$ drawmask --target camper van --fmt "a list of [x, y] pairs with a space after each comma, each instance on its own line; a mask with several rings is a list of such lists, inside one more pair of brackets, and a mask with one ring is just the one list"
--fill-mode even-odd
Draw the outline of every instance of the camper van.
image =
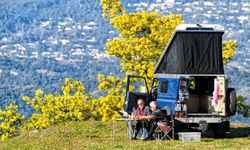
[[228, 81], [224, 73], [222, 51], [222, 38], [224, 31], [223, 26], [216, 24], [180, 24], [175, 30], [171, 38], [165, 48], [155, 68], [153, 83], [151, 83], [151, 90], [149, 90], [146, 79], [144, 77], [136, 76], [128, 76], [125, 103], [125, 111], [131, 114], [133, 107], [137, 107], [135, 102], [141, 97], [147, 105], [152, 101], [156, 101], [160, 108], [167, 108], [174, 117], [174, 124], [175, 132], [188, 131], [192, 131], [196, 130], [204, 132], [211, 129], [214, 133], [215, 136], [222, 137], [229, 133], [229, 117], [235, 115], [237, 104], [236, 95], [236, 91], [228, 85]]

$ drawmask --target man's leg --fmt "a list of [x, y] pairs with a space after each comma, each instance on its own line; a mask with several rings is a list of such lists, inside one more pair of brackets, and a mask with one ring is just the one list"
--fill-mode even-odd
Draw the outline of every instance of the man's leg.
[[139, 133], [141, 128], [142, 128], [142, 122], [141, 121], [137, 121], [136, 124], [135, 135], [135, 139], [137, 137], [138, 133]]
[[147, 130], [148, 134], [150, 131], [152, 122], [148, 121], [144, 121], [144, 128]]
[[143, 130], [142, 128], [143, 133], [142, 131], [142, 137], [140, 138], [145, 139], [146, 138], [148, 134], [150, 129], [150, 125], [148, 121], [142, 121], [142, 126]]
[[143, 140], [150, 140], [152, 137], [154, 133], [156, 128], [157, 128], [158, 124], [157, 126], [157, 122], [153, 122], [151, 125], [150, 132], [149, 130], [148, 136]]

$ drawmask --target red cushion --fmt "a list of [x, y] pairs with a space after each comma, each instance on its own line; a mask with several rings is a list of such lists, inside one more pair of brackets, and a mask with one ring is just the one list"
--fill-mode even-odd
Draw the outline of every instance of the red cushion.
[[159, 126], [161, 130], [165, 133], [167, 133], [171, 128], [171, 126], [163, 124], [164, 123], [160, 123]]

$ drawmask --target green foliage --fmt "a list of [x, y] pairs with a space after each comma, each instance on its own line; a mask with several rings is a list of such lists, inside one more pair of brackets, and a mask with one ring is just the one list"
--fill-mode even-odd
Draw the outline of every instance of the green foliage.
[[90, 119], [97, 119], [99, 114], [97, 113], [96, 109], [98, 102], [91, 96], [85, 94], [85, 89], [81, 82], [77, 81], [73, 81], [69, 78], [65, 78], [65, 83], [62, 87], [62, 95], [58, 94], [54, 95], [50, 94], [44, 94], [42, 90], [37, 90], [34, 97], [30, 98], [26, 96], [23, 97], [24, 102], [25, 101], [35, 109], [36, 113], [32, 114], [31, 118], [29, 119], [25, 129], [37, 129], [46, 128], [52, 125], [60, 123], [65, 123], [73, 121], [85, 120]]
[[19, 114], [18, 111], [18, 106], [12, 103], [10, 105], [6, 106], [5, 110], [0, 110], [0, 131], [1, 141], [5, 141], [6, 139], [14, 137], [18, 135], [20, 135], [19, 134], [21, 130], [21, 126], [23, 123], [24, 117]]
[[245, 104], [246, 100], [247, 99], [242, 96], [238, 96], [237, 99], [238, 107], [237, 112], [241, 114], [245, 117], [249, 117], [250, 106]]

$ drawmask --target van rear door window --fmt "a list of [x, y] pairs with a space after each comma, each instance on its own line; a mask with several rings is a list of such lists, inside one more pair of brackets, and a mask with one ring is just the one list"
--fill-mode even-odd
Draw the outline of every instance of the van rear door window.
[[161, 83], [160, 92], [163, 93], [167, 93], [168, 89], [168, 81], [162, 81]]

